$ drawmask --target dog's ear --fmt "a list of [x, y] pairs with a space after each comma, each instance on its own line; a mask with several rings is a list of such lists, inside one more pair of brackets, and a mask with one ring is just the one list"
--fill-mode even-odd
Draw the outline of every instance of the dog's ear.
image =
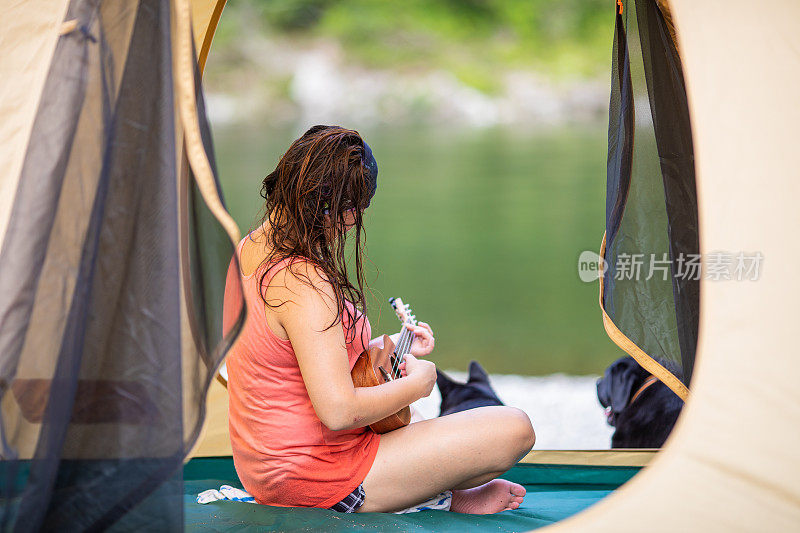
[[487, 373], [483, 368], [478, 362], [474, 360], [470, 362], [469, 369], [469, 376], [468, 383], [474, 383], [479, 382], [488, 383], [489, 377]]
[[602, 407], [606, 408], [611, 405], [611, 393], [610, 386], [611, 380], [608, 371], [606, 371], [605, 376], [598, 379], [596, 383], [597, 393], [598, 400]]
[[610, 367], [606, 379], [610, 379], [610, 401], [613, 413], [619, 413], [628, 406], [634, 385], [638, 379], [638, 363], [631, 358], [625, 358], [616, 362]]
[[443, 372], [437, 369], [437, 385], [443, 398], [445, 396], [458, 384]]

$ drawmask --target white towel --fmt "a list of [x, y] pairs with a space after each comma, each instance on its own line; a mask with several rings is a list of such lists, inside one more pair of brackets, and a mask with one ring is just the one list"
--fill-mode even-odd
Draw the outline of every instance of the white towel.
[[250, 503], [256, 503], [254, 497], [245, 491], [228, 485], [222, 485], [219, 490], [215, 489], [210, 489], [202, 492], [198, 495], [196, 500], [198, 504], [206, 504], [215, 501], [226, 500]]
[[[197, 496], [196, 500], [198, 504], [205, 504], [217, 501], [224, 500], [251, 503], [256, 503], [254, 497], [245, 491], [228, 485], [223, 485], [218, 489], [210, 489], [202, 492]], [[430, 499], [419, 504], [400, 511], [395, 512], [395, 514], [401, 514], [417, 512], [428, 510], [440, 510], [449, 511], [452, 501], [452, 491], [445, 491]]]
[[452, 503], [452, 491], [445, 491], [430, 499], [417, 505], [408, 508], [400, 511], [395, 512], [395, 514], [401, 514], [410, 513], [428, 510], [440, 510], [449, 511]]

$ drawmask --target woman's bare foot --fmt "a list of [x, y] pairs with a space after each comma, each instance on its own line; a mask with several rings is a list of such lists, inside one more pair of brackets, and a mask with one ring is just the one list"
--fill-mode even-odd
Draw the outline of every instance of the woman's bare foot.
[[450, 510], [454, 512], [473, 514], [491, 514], [506, 510], [518, 509], [526, 493], [526, 489], [521, 485], [500, 479], [496, 479], [478, 487], [462, 490], [453, 490], [453, 496]]

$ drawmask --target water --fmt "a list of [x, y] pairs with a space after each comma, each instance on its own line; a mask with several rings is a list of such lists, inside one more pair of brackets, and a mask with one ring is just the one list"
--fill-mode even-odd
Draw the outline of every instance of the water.
[[[604, 224], [606, 133], [604, 125], [525, 133], [509, 130], [384, 129], [361, 132], [372, 146], [380, 168], [378, 191], [366, 216], [369, 285], [373, 291], [367, 302], [374, 335], [397, 332], [398, 324], [386, 301], [389, 296], [400, 296], [411, 305], [418, 318], [431, 324], [437, 337], [433, 361], [442, 368], [464, 370], [471, 359], [479, 360], [490, 373], [539, 375], [553, 373], [598, 374], [621, 353], [604, 334], [597, 298], [597, 283], [582, 283], [577, 274], [577, 259], [582, 250], [599, 250]], [[301, 130], [271, 130], [266, 123], [214, 129], [218, 165], [228, 207], [244, 232], [253, 226], [261, 206], [260, 183]]]

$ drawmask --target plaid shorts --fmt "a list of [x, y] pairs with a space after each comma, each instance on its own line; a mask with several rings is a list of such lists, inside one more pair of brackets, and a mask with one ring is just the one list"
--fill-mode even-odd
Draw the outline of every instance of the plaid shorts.
[[330, 508], [335, 511], [345, 513], [354, 513], [363, 505], [366, 496], [362, 483], [355, 490], [338, 503]]

